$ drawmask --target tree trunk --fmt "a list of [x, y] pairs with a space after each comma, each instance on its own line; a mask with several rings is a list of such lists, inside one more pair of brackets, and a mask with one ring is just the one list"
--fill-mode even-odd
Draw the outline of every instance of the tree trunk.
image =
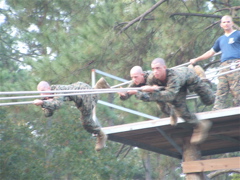
[[[191, 161], [199, 160], [201, 156], [201, 155], [197, 147], [197, 146], [190, 144], [190, 139], [188, 138], [186, 138], [182, 141], [184, 141], [183, 148], [183, 160], [184, 162]], [[203, 173], [190, 173], [186, 174], [186, 180], [203, 180], [205, 179]]]

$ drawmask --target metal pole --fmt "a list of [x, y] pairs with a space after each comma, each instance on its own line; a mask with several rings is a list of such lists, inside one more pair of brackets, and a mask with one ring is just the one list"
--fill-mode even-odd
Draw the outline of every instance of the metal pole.
[[169, 69], [172, 69], [180, 67], [185, 66], [190, 64], [190, 62], [182, 64], [181, 65], [175, 66]]
[[92, 87], [95, 87], [96, 81], [96, 76], [95, 69], [92, 69], [91, 73], [92, 79], [91, 77], [92, 81]]
[[227, 68], [228, 68], [234, 65], [239, 65], [240, 63], [239, 61], [238, 63], [234, 63], [220, 68], [216, 69], [206, 73], [206, 74], [210, 74], [217, 71]]
[[240, 68], [239, 68], [225, 72], [215, 75], [208, 77], [206, 78], [210, 78], [208, 79], [215, 77], [221, 76], [224, 75], [235, 72], [240, 70]]
[[95, 69], [95, 72], [103, 75], [114, 79], [119, 81], [124, 82], [128, 81], [129, 80], [123, 79], [118, 77], [104, 72], [99, 70]]
[[14, 91], [10, 92], [4, 91], [6, 92], [0, 92], [0, 95], [7, 95], [24, 94], [38, 94], [42, 93], [40, 94], [49, 93], [67, 93], [80, 92], [78, 93], [83, 92], [98, 92], [113, 91], [117, 91], [115, 92], [122, 91], [135, 90], [139, 90], [142, 88], [115, 88], [113, 89], [109, 88], [107, 89], [90, 89], [74, 90], [61, 90], [53, 91], [55, 90], [49, 91]]
[[[177, 67], [185, 66], [190, 64], [190, 62], [185, 63], [180, 65], [175, 66], [169, 69], [179, 68]], [[217, 55], [221, 54], [221, 50], [220, 52], [214, 54], [213, 56], [217, 56]]]
[[61, 94], [42, 95], [28, 96], [24, 96], [8, 97], [0, 97], [0, 100], [18, 99], [37, 98], [48, 97], [65, 96], [83, 95], [90, 94], [98, 94], [109, 93], [124, 92], [128, 90], [141, 90], [141, 87], [137, 87], [139, 88], [124, 88], [112, 89], [108, 89], [104, 91], [98, 91], [82, 92], [80, 90], [80, 93]]
[[0, 106], [4, 106], [17, 105], [29, 104], [33, 104], [34, 101], [27, 101], [23, 102], [18, 102], [4, 103], [0, 103]]
[[129, 84], [133, 81], [128, 81], [126, 82], [112, 86], [111, 87], [111, 88], [115, 88], [123, 85]]

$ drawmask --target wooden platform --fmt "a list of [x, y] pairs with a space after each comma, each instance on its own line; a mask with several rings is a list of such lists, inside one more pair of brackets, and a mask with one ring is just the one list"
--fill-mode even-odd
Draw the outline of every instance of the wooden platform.
[[[170, 125], [170, 118], [163, 118], [165, 119], [153, 120], [149, 120], [141, 122], [108, 127], [104, 127], [103, 130], [109, 136], [109, 140], [129, 145], [162, 154], [177, 158], [182, 159], [182, 146], [184, 138], [190, 138], [192, 134], [192, 126], [179, 118], [178, 125], [174, 127]], [[213, 124], [208, 137], [206, 141], [199, 145], [199, 148], [201, 151], [202, 156], [218, 154], [223, 153], [240, 151], [240, 108], [236, 107], [222, 110], [199, 113], [197, 115], [200, 121], [207, 119], [211, 121]]]

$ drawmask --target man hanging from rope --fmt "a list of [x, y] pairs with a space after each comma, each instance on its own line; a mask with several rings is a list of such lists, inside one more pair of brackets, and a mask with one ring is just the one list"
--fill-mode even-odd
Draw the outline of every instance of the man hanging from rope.
[[[153, 73], [148, 76], [147, 83], [149, 85], [141, 87], [144, 92], [138, 91], [137, 96], [140, 99], [144, 101], [159, 101], [171, 103], [174, 107], [176, 113], [180, 117], [187, 122], [194, 124], [194, 132], [191, 139], [191, 143], [198, 144], [202, 142], [207, 138], [209, 130], [211, 126], [211, 122], [206, 120], [204, 121], [198, 121], [198, 120], [194, 113], [190, 112], [186, 104], [186, 99], [187, 91], [193, 92], [193, 91], [199, 95], [202, 102], [206, 105], [210, 105], [214, 103], [214, 94], [210, 87], [209, 83], [200, 79], [200, 77], [195, 73], [193, 69], [187, 67], [183, 67], [174, 69], [167, 69], [165, 62], [162, 58], [157, 58], [152, 61], [151, 65]], [[165, 86], [165, 90], [159, 90], [160, 89], [153, 85], [161, 86]]]
[[[143, 71], [141, 66], [135, 66], [130, 70], [130, 74], [132, 81], [129, 85], [128, 87], [130, 88], [133, 87], [141, 87], [146, 85], [149, 74], [151, 74], [151, 71]], [[177, 123], [177, 118], [174, 112], [174, 109], [170, 107], [172, 106], [170, 104], [160, 101], [156, 101], [157, 104], [159, 108], [163, 114], [161, 117], [162, 118], [171, 116], [171, 125], [176, 125]], [[136, 94], [138, 92], [135, 90], [129, 90], [126, 92], [119, 92], [120, 98], [122, 100], [126, 100], [130, 98], [131, 96]], [[158, 86], [159, 89], [164, 89], [164, 87], [160, 87]]]
[[[59, 109], [62, 104], [66, 101], [73, 101], [78, 109], [80, 110], [81, 114], [81, 121], [84, 128], [84, 129], [90, 133], [97, 135], [97, 142], [95, 148], [96, 151], [100, 151], [105, 146], [107, 138], [107, 135], [102, 131], [100, 127], [93, 119], [93, 110], [97, 103], [98, 99], [98, 94], [88, 94], [86, 95], [82, 95], [64, 96], [60, 96], [44, 98], [43, 100], [38, 99], [34, 100], [34, 104], [38, 106], [41, 106], [43, 110], [46, 117], [48, 117], [52, 116], [54, 111], [57, 109]], [[38, 91], [42, 91], [73, 90], [79, 90], [92, 89], [92, 87], [91, 86], [87, 84], [82, 82], [78, 82], [68, 85], [51, 85], [47, 82], [46, 81], [42, 81], [38, 84], [37, 89]], [[110, 86], [103, 80], [105, 79], [100, 79], [97, 83], [95, 87], [97, 89], [109, 88]], [[50, 95], [54, 93], [52, 93], [41, 93], [41, 95]]]

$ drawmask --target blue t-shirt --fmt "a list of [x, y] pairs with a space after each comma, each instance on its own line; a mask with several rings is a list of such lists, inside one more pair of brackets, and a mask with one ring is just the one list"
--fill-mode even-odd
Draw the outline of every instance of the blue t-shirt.
[[217, 52], [221, 51], [222, 53], [221, 58], [221, 62], [222, 62], [233, 59], [240, 59], [240, 31], [235, 30], [232, 34], [228, 35], [230, 36], [223, 35], [217, 39], [213, 47], [213, 49], [216, 53]]

